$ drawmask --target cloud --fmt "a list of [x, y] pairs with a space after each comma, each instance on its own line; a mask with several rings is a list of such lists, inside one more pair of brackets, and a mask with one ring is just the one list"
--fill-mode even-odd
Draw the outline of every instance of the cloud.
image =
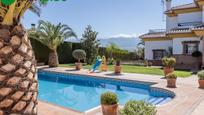
[[117, 34], [119, 35], [114, 35], [109, 38], [121, 38], [119, 37], [126, 38], [137, 38], [139, 36], [135, 34]]

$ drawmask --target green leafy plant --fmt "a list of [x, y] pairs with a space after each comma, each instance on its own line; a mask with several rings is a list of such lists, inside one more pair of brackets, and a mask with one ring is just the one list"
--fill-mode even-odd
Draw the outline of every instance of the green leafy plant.
[[170, 73], [168, 74], [167, 74], [166, 78], [171, 79], [177, 79], [177, 75], [174, 73]]
[[112, 58], [109, 60], [109, 65], [113, 65], [115, 60]]
[[202, 55], [203, 54], [199, 51], [196, 51], [192, 53], [192, 57], [201, 57]]
[[102, 94], [101, 97], [101, 104], [106, 105], [113, 105], [118, 103], [118, 98], [116, 94], [112, 92], [106, 92]]
[[76, 50], [74, 50], [72, 54], [74, 58], [78, 60], [79, 63], [80, 61], [81, 60], [86, 58], [86, 52], [84, 50], [78, 49]]
[[162, 59], [162, 63], [164, 67], [173, 67], [176, 63], [176, 59], [172, 57], [169, 58], [165, 57], [163, 58]]
[[199, 80], [204, 80], [204, 70], [203, 70], [199, 72], [198, 71], [197, 77], [198, 75]]
[[119, 111], [120, 115], [156, 115], [157, 111], [156, 112], [156, 107], [151, 104], [147, 103], [144, 101], [139, 101], [131, 100], [129, 101], [125, 104], [124, 108]]

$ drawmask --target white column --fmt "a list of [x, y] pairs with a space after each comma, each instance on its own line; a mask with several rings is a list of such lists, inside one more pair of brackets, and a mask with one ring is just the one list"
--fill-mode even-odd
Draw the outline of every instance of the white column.
[[202, 36], [202, 43], [201, 41], [202, 45], [202, 69], [204, 66], [204, 36]]

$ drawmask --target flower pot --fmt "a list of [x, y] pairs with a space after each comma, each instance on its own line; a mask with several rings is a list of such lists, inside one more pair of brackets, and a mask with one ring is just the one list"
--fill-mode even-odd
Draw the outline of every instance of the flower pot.
[[115, 66], [115, 74], [120, 74], [121, 72], [121, 66]]
[[167, 78], [167, 87], [174, 88], [176, 88], [176, 79], [172, 79], [171, 77], [171, 79]]
[[118, 104], [113, 104], [115, 105], [101, 105], [102, 109], [102, 111], [103, 115], [117, 115], [118, 111]]
[[174, 68], [170, 67], [164, 67], [164, 69], [163, 67], [165, 78], [167, 74], [168, 75], [170, 73], [174, 72]]
[[204, 88], [204, 80], [198, 80], [199, 84], [199, 88]]
[[76, 70], [78, 70], [82, 69], [82, 63], [80, 63], [76, 62], [75, 64]]

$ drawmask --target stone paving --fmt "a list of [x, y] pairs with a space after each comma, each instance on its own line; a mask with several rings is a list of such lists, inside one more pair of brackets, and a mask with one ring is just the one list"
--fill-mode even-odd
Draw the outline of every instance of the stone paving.
[[[188, 78], [178, 78], [177, 81], [177, 88], [167, 88], [166, 85], [166, 80], [161, 78], [163, 78], [163, 76], [151, 75], [138, 74], [124, 73], [121, 75], [115, 75], [111, 72], [93, 73], [89, 74], [88, 70], [74, 71], [73, 69], [69, 68], [61, 67], [57, 67], [59, 68], [46, 68], [43, 70], [49, 71], [78, 74], [87, 75], [87, 74], [92, 76], [99, 77], [107, 77], [117, 79], [127, 80], [131, 80], [147, 82], [153, 82], [157, 83], [151, 87], [156, 87], [161, 88], [172, 91], [176, 94], [175, 98], [171, 101], [167, 103], [157, 107], [158, 112], [156, 113], [159, 115], [204, 115], [204, 90], [198, 88], [198, 78], [194, 75]], [[101, 112], [100, 107], [97, 108], [85, 113], [80, 113], [66, 108], [60, 107], [55, 105], [42, 102], [39, 102], [39, 114], [42, 115], [65, 115], [65, 113], [67, 113], [66, 115], [80, 115], [84, 114], [89, 115], [101, 115]]]

